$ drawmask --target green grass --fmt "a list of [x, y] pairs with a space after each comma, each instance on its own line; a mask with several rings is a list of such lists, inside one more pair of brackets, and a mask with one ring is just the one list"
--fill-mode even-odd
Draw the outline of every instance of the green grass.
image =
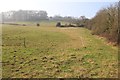
[[[75, 77], [81, 78], [79, 77], [100, 78], [110, 78], [108, 77], [114, 78], [118, 77], [118, 63], [117, 52], [118, 52], [117, 48], [107, 44], [106, 40], [104, 38], [100, 39], [99, 37], [93, 35], [92, 36], [90, 31], [84, 28], [56, 28], [55, 26], [55, 22], [41, 22], [40, 25], [42, 26], [38, 27], [34, 24], [36, 23], [25, 23], [30, 25], [26, 26], [21, 26], [7, 25], [3, 25], [3, 32], [2, 37], [3, 41], [2, 48], [2, 61], [4, 62], [2, 66], [3, 70], [2, 74], [5, 79], [7, 77], [24, 78], [32, 77], [37, 78], [45, 78], [66, 77]], [[26, 39], [25, 44], [26, 42], [26, 49], [24, 46], [24, 38]]]

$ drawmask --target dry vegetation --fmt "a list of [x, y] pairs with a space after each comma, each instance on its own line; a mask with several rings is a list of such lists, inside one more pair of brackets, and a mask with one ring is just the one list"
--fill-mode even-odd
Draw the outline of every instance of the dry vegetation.
[[[40, 23], [40, 27], [34, 26], [25, 26], [7, 25], [3, 24], [3, 43], [2, 47], [3, 51], [2, 56], [3, 65], [2, 66], [3, 70], [3, 74], [2, 74], [4, 78], [10, 77], [15, 78], [31, 78], [29, 77], [36, 78], [51, 78], [60, 77], [69, 78], [67, 77], [73, 78], [71, 77], [79, 78], [83, 78], [87, 77], [92, 78], [117, 78], [118, 76], [118, 69], [117, 48], [110, 45], [106, 45], [106, 41], [103, 37], [103, 39], [99, 39], [99, 38], [93, 35], [92, 36], [90, 31], [84, 28], [59, 28], [55, 27], [55, 23], [51, 22], [47, 23], [43, 22], [44, 23]], [[24, 47], [23, 42], [23, 38], [25, 37], [26, 39], [26, 48]]]
[[101, 9], [96, 15], [95, 17], [87, 22], [86, 23], [87, 26], [86, 27], [91, 30], [92, 30], [92, 34], [101, 35], [99, 36], [105, 37], [111, 42], [116, 42], [114, 43], [118, 44], [118, 36], [119, 32], [118, 21], [118, 3], [115, 4], [110, 6], [106, 8]]
[[[2, 27], [3, 28], [2, 41], [3, 39], [2, 50], [3, 50], [2, 55], [2, 62], [3, 74], [2, 74], [4, 78], [12, 77], [13, 78], [57, 78], [55, 77], [64, 78], [87, 78], [85, 77], [94, 78], [117, 78], [118, 76], [118, 49], [116, 46], [108, 45], [107, 41], [113, 42], [117, 45], [119, 43], [118, 39], [119, 33], [118, 18], [118, 4], [115, 4], [110, 6], [106, 8], [101, 9], [96, 15], [95, 17], [89, 20], [89, 19], [84, 18], [84, 19], [80, 21], [75, 20], [70, 17], [60, 18], [65, 19], [76, 22], [78, 25], [73, 27], [70, 26], [56, 27], [57, 22], [49, 21], [46, 12], [45, 17], [48, 21], [46, 22], [42, 22], [37, 21], [36, 16], [38, 16], [39, 15], [34, 16], [33, 22], [34, 21], [36, 21], [36, 23], [30, 22], [25, 22], [17, 23], [9, 25], [4, 23]], [[27, 18], [22, 19], [22, 17], [18, 16], [16, 21], [29, 21]], [[79, 27], [81, 23], [87, 28]], [[60, 21], [64, 24], [67, 24], [71, 22], [66, 23], [65, 21]], [[97, 36], [96, 35], [102, 36], [102, 38]], [[29, 20], [32, 21], [32, 17]], [[17, 11], [20, 12], [25, 12], [23, 11]], [[23, 16], [27, 16], [29, 15], [25, 15]], [[11, 19], [9, 20], [13, 20], [15, 19]], [[50, 18], [53, 19], [55, 18]]]

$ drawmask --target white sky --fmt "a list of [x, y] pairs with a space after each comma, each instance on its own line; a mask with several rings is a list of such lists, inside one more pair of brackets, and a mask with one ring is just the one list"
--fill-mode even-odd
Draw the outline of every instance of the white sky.
[[[61, 6], [63, 5], [62, 4], [65, 2], [117, 2], [120, 0], [0, 0], [0, 12], [3, 12], [13, 10], [18, 10], [22, 9], [23, 10], [44, 10], [48, 12], [48, 15], [62, 14], [63, 13], [64, 15], [64, 11], [62, 11], [62, 8], [65, 8]], [[61, 12], [60, 14], [59, 12], [59, 8], [62, 7], [61, 10], [60, 8]], [[61, 2], [61, 4], [58, 3]], [[64, 6], [66, 7], [65, 4]], [[57, 1], [57, 5], [56, 3]]]
[[43, 9], [47, 7], [48, 6], [52, 6], [52, 3], [57, 2], [117, 2], [120, 0], [0, 0], [0, 12], [3, 11], [15, 10], [22, 9]]

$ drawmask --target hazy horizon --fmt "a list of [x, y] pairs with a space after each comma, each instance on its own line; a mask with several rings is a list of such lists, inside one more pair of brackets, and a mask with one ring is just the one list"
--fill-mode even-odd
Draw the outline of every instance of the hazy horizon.
[[[31, 0], [27, 1], [29, 0], [22, 1], [24, 0], [19, 1], [15, 0], [11, 0], [7, 2], [6, 0], [2, 1], [2, 3], [4, 4], [0, 4], [1, 10], [0, 8], [0, 12], [4, 12], [13, 10], [17, 11], [15, 10], [42, 10], [47, 11], [49, 17], [50, 16], [58, 15], [63, 16], [71, 16], [75, 17], [86, 16], [87, 18], [91, 18], [95, 16], [96, 12], [100, 11], [99, 10], [108, 6], [111, 4], [115, 3], [116, 0], [114, 0], [107, 2], [101, 2], [103, 1], [99, 2], [100, 1], [96, 2], [78, 2], [81, 0], [77, 1], [75, 0], [75, 2], [71, 1], [57, 1], [59, 2], [52, 0], [51, 2], [49, 1], [44, 0], [44, 1], [35, 0]], [[8, 7], [7, 8], [5, 7], [1, 7], [1, 6], [4, 6], [2, 5], [7, 4]]]

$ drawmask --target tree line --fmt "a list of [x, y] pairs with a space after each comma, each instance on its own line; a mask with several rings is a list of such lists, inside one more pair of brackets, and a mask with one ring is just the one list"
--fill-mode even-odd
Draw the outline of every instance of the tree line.
[[104, 8], [98, 11], [96, 15], [91, 19], [85, 22], [86, 26], [86, 28], [90, 29], [92, 32], [92, 34], [97, 35], [99, 35], [103, 37], [106, 37], [109, 41], [114, 42], [117, 44], [119, 44], [119, 40], [118, 40], [120, 36], [119, 33], [120, 35], [120, 28], [119, 23], [118, 21], [120, 17], [119, 18], [120, 7], [120, 3], [117, 3], [113, 4], [109, 6], [106, 8]]
[[45, 11], [29, 10], [21, 10], [17, 11], [13, 11], [3, 12], [1, 14], [3, 23], [4, 22], [8, 22], [11, 21], [9, 22], [14, 21], [34, 21], [47, 20], [48, 19], [47, 12]]
[[48, 17], [48, 13], [46, 11], [40, 10], [41, 11], [35, 10], [19, 10], [17, 11], [9, 11], [0, 13], [0, 17], [2, 17], [2, 22], [10, 22], [14, 21], [12, 22], [24, 21], [22, 22], [27, 21], [41, 21], [45, 20], [56, 21], [64, 21], [72, 23], [75, 23], [81, 20], [81, 18], [77, 18], [70, 16], [63, 16], [65, 17], [58, 15]]

